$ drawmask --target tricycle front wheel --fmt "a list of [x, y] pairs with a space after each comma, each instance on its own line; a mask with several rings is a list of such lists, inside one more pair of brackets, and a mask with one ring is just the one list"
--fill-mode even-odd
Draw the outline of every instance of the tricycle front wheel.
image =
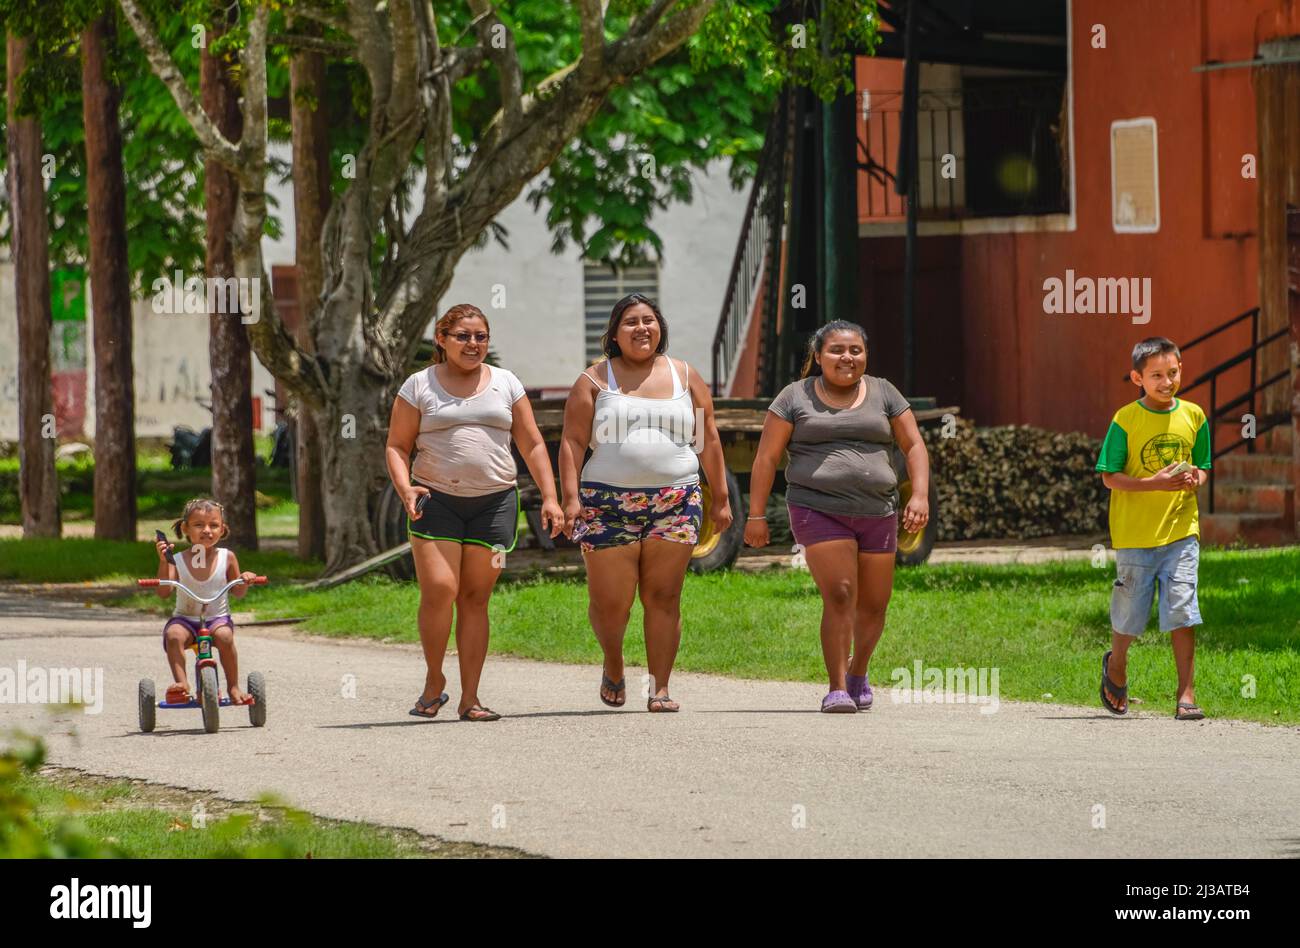
[[205, 733], [216, 733], [219, 729], [219, 713], [220, 703], [216, 668], [212, 666], [205, 666], [200, 669], [199, 673], [202, 717]]

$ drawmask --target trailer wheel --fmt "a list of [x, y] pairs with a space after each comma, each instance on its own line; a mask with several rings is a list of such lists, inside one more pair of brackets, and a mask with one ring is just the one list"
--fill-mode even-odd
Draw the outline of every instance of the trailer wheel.
[[700, 531], [699, 541], [695, 548], [689, 567], [695, 573], [705, 573], [730, 567], [735, 561], [743, 544], [745, 519], [742, 509], [742, 497], [738, 481], [732, 471], [726, 470], [728, 492], [733, 519], [727, 531], [719, 533], [711, 520], [712, 502], [711, 492], [707, 484], [701, 483], [704, 511]]
[[930, 556], [936, 540], [938, 529], [938, 500], [936, 486], [932, 480], [929, 486], [929, 519], [926, 525], [920, 532], [912, 533], [903, 531], [901, 514], [912, 495], [911, 480], [901, 480], [898, 487], [899, 493], [899, 529], [896, 556], [896, 564], [904, 566], [915, 566], [923, 564]]
[[[405, 510], [392, 484], [388, 482], [375, 500], [372, 517], [372, 528], [375, 539], [380, 550], [387, 550], [400, 545], [407, 540], [407, 518]], [[388, 564], [385, 568], [392, 578], [399, 581], [409, 581], [415, 577], [414, 561], [409, 553]]]

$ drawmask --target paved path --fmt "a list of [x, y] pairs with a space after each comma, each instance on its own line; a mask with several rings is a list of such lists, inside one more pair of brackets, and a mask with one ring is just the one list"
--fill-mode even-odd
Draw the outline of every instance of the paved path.
[[[633, 699], [623, 711], [609, 711], [597, 702], [598, 669], [490, 657], [483, 696], [508, 717], [496, 724], [467, 724], [448, 717], [425, 723], [405, 714], [424, 677], [416, 647], [327, 640], [256, 628], [240, 633], [245, 668], [265, 671], [270, 691], [268, 727], [253, 730], [242, 711], [226, 710], [220, 734], [203, 735], [198, 711], [159, 712], [159, 729], [148, 736], [136, 730], [136, 681], [142, 676], [166, 679], [157, 620], [109, 609], [59, 603], [0, 591], [0, 666], [102, 666], [105, 698], [101, 714], [53, 713], [41, 706], [0, 704], [0, 731], [19, 726], [48, 735], [51, 763], [247, 799], [272, 790], [315, 814], [412, 828], [423, 833], [558, 856], [1274, 856], [1300, 853], [1300, 730], [1219, 720], [1187, 725], [1151, 712], [1116, 721], [1097, 708], [1005, 703], [991, 715], [969, 705], [896, 704], [879, 688], [876, 710], [851, 717], [817, 714], [821, 687], [682, 674], [672, 680], [683, 713], [651, 716]], [[1092, 829], [1096, 805], [1105, 806], [1105, 829]], [[355, 698], [343, 697], [344, 676], [355, 676]], [[629, 689], [636, 694], [641, 669], [629, 669]]]

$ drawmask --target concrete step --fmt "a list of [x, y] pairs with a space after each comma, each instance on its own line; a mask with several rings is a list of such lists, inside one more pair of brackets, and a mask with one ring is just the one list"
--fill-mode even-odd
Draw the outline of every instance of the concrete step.
[[[1215, 479], [1214, 497], [1216, 513], [1256, 513], [1294, 517], [1294, 485], [1282, 484], [1242, 483]], [[1208, 512], [1210, 508], [1209, 488], [1208, 484], [1198, 492], [1199, 510]]]
[[1289, 455], [1266, 453], [1249, 454], [1243, 449], [1226, 455], [1214, 461], [1216, 484], [1227, 482], [1268, 484], [1284, 484], [1293, 483], [1293, 461]]
[[1274, 546], [1295, 544], [1297, 540], [1294, 519], [1276, 515], [1255, 513], [1220, 513], [1210, 514], [1202, 512], [1200, 518], [1200, 543], [1205, 546]]

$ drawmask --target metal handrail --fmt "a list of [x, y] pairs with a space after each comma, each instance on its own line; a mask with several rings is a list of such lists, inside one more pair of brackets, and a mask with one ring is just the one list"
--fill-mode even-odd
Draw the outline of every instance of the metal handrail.
[[[1251, 416], [1256, 416], [1255, 437], [1248, 439], [1243, 437], [1211, 453], [1214, 461], [1245, 445], [1249, 454], [1255, 454], [1258, 437], [1283, 423], [1285, 412], [1275, 418], [1271, 416], [1261, 425], [1257, 416], [1256, 396], [1265, 389], [1289, 377], [1289, 371], [1283, 371], [1261, 381], [1258, 380], [1258, 355], [1260, 350], [1290, 334], [1289, 326], [1282, 328], [1260, 340], [1259, 335], [1260, 307], [1255, 307], [1202, 334], [1180, 348], [1182, 353], [1248, 318], [1251, 324], [1251, 343], [1247, 348], [1210, 368], [1180, 390], [1184, 394], [1208, 382], [1210, 389], [1209, 409], [1206, 419], [1211, 428], [1213, 445], [1213, 430], [1228, 411], [1248, 402]], [[1221, 406], [1218, 401], [1218, 382], [1220, 375], [1246, 362], [1250, 363], [1250, 385], [1244, 392]], [[1209, 497], [1209, 513], [1215, 513], [1215, 470], [1212, 464], [1208, 477]]]
[[[729, 364], [740, 346], [739, 325], [752, 309], [755, 296], [749, 292], [769, 263], [767, 258], [771, 224], [765, 205], [773, 199], [772, 189], [780, 185], [781, 150], [784, 144], [784, 136], [778, 134], [779, 123], [785, 120], [784, 100], [778, 102], [769, 121], [740, 231], [741, 237], [735, 252], [711, 349], [712, 369], [712, 394], [718, 396], [721, 388], [724, 348]], [[744, 298], [739, 297], [744, 276]]]

